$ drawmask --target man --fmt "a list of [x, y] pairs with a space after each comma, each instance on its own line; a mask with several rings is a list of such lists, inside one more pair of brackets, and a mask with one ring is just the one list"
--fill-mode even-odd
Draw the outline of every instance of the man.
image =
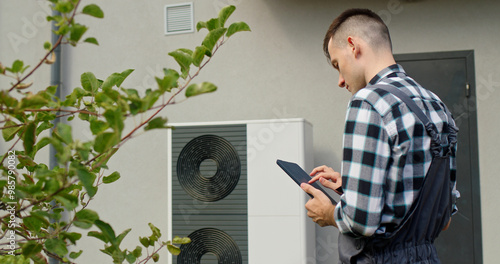
[[[432, 244], [440, 231], [449, 225], [452, 201], [460, 195], [455, 189], [455, 146], [450, 142], [447, 162], [448, 174], [434, 177], [425, 183], [434, 155], [431, 148], [431, 139], [422, 123], [402, 100], [382, 88], [389, 86], [395, 87], [411, 98], [429, 119], [437, 131], [438, 137], [446, 140], [455, 136], [457, 130], [449, 112], [444, 104], [436, 95], [422, 87], [405, 73], [403, 69], [393, 58], [391, 41], [388, 29], [380, 17], [371, 11], [364, 9], [349, 9], [334, 20], [327, 32], [324, 41], [324, 51], [331, 64], [339, 73], [339, 87], [346, 89], [353, 95], [349, 103], [345, 125], [342, 169], [341, 174], [326, 166], [317, 167], [311, 173], [311, 182], [319, 181], [324, 186], [335, 190], [342, 185], [343, 192], [339, 204], [333, 205], [325, 195], [310, 185], [302, 184], [303, 190], [315, 197], [306, 204], [309, 218], [321, 226], [336, 226], [339, 230], [339, 252], [341, 263], [439, 263], [435, 248]], [[432, 179], [445, 178], [443, 186], [452, 186], [448, 190], [444, 187], [437, 191], [427, 188], [424, 194], [423, 186], [436, 186]], [[451, 199], [441, 199], [439, 195], [446, 195], [446, 191]]]

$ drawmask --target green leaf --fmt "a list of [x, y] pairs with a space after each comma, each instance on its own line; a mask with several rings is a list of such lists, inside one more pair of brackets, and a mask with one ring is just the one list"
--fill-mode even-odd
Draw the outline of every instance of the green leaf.
[[99, 44], [96, 38], [92, 37], [88, 37], [90, 38], [86, 38], [83, 42], [89, 43], [97, 45], [99, 45]]
[[126, 236], [132, 229], [130, 228], [125, 230], [124, 230], [121, 234], [117, 236], [116, 241], [116, 245], [120, 245], [122, 241]]
[[217, 18], [213, 18], [206, 22], [207, 29], [210, 31], [214, 31], [212, 30], [220, 28], [223, 26], [220, 24], [220, 20]]
[[83, 250], [78, 251], [80, 252], [71, 252], [69, 255], [70, 258], [75, 259], [79, 257], [83, 252]]
[[130, 253], [126, 255], [125, 259], [126, 259], [128, 263], [132, 264], [136, 262], [137, 258], [138, 257], [136, 257], [131, 253]]
[[77, 23], [76, 23], [70, 27], [70, 40], [74, 42], [78, 42], [86, 31], [87, 31], [88, 27], [85, 26]]
[[172, 242], [175, 244], [186, 244], [191, 243], [191, 239], [188, 237], [182, 237], [182, 238], [177, 236], [175, 237], [174, 237]]
[[32, 156], [36, 139], [36, 127], [35, 123], [29, 123], [26, 127], [25, 132], [24, 130], [23, 140], [24, 138], [23, 144], [26, 155], [31, 156]]
[[91, 228], [95, 221], [99, 219], [99, 218], [98, 214], [94, 211], [89, 209], [81, 209], [83, 210], [79, 211], [75, 214], [75, 218], [74, 225], [81, 228], [86, 229]]
[[152, 258], [154, 262], [158, 262], [159, 261], [160, 255], [158, 253], [154, 253], [152, 256]]
[[77, 175], [82, 184], [87, 191], [89, 196], [92, 197], [96, 194], [97, 190], [98, 189], [94, 186], [93, 185], [96, 178], [96, 175], [87, 171], [88, 170], [82, 169], [77, 169]]
[[55, 4], [54, 8], [55, 10], [60, 12], [63, 13], [67, 13], [71, 12], [74, 8], [74, 6], [72, 2], [70, 1], [59, 1]]
[[57, 30], [56, 32], [55, 30], [55, 34], [63, 36], [67, 34], [70, 30], [70, 28], [67, 24], [64, 24], [60, 25], [58, 29]]
[[26, 257], [26, 258], [30, 258], [31, 256], [41, 252], [42, 248], [43, 250], [43, 245], [40, 244], [34, 241], [28, 241], [27, 243], [22, 246], [22, 255]]
[[98, 18], [104, 18], [104, 13], [99, 6], [98, 6], [94, 4], [89, 4], [83, 8], [82, 13], [85, 14]]
[[88, 236], [97, 238], [98, 239], [104, 242], [104, 243], [108, 243], [109, 242], [108, 238], [104, 236], [101, 232], [93, 231], [91, 231], [87, 233]]
[[128, 97], [133, 98], [140, 98], [138, 91], [135, 89], [128, 89], [122, 88], [121, 90], [125, 92]]
[[43, 228], [47, 228], [49, 226], [49, 222], [44, 218], [37, 217], [33, 216], [30, 216], [23, 218], [23, 222], [27, 229], [33, 232], [38, 232], [43, 226]]
[[48, 41], [47, 40], [44, 44], [44, 46], [43, 46], [45, 50], [51, 50], [52, 48], [52, 44]]
[[122, 83], [134, 70], [133, 69], [129, 69], [119, 73], [114, 73], [109, 76], [104, 82], [102, 85], [102, 90], [106, 90], [111, 88], [116, 85], [118, 87], [120, 87]]
[[179, 49], [169, 53], [167, 54], [171, 56], [174, 58], [181, 68], [181, 70], [183, 74], [183, 78], [189, 74], [189, 70], [190, 66], [192, 63], [192, 59], [191, 54], [185, 52]]
[[158, 238], [162, 237], [161, 236], [161, 233], [159, 229], [151, 223], [148, 223], [148, 225], [153, 233], [154, 236]]
[[220, 28], [212, 30], [208, 33], [202, 43], [202, 45], [206, 47], [210, 52], [212, 52], [214, 47], [222, 36], [223, 36], [227, 29], [225, 28]]
[[168, 128], [168, 126], [166, 126], [167, 121], [169, 121], [165, 118], [161, 117], [156, 117], [148, 122], [148, 123], [144, 128], [145, 131], [153, 129], [166, 128]]
[[47, 105], [49, 102], [49, 100], [39, 93], [35, 94], [29, 94], [25, 97], [21, 99], [21, 108], [24, 108], [37, 109]]
[[91, 72], [86, 72], [81, 75], [81, 80], [82, 88], [87, 91], [93, 93], [97, 92], [97, 91], [99, 87], [99, 83], [97, 79], [93, 73]]
[[29, 167], [33, 167], [37, 165], [33, 160], [31, 157], [24, 155], [17, 155], [18, 161], [19, 159], [19, 164], [21, 164], [24, 168], [24, 166]]
[[69, 144], [73, 142], [72, 133], [72, 127], [69, 125], [62, 123], [58, 123], [54, 132], [55, 133], [57, 134], [65, 144]]
[[159, 88], [162, 92], [170, 92], [172, 88], [174, 88], [178, 87], [178, 82], [179, 74], [177, 71], [170, 69], [164, 69], [164, 75], [163, 79], [156, 77], [155, 78], [158, 84]]
[[16, 134], [23, 126], [18, 125], [18, 124], [10, 120], [7, 120], [4, 125], [4, 127], [2, 130], [2, 135], [5, 141], [7, 142], [13, 139]]
[[62, 193], [55, 196], [55, 199], [63, 205], [69, 212], [78, 206], [78, 197], [76, 196], [75, 195]]
[[192, 56], [193, 64], [194, 65], [198, 67], [199, 67], [205, 55], [209, 56], [210, 58], [211, 54], [211, 51], [209, 50], [204, 46], [199, 46], [197, 47], [196, 47], [194, 52]]
[[238, 32], [245, 31], [251, 31], [250, 27], [244, 22], [236, 22], [232, 24], [228, 28], [226, 36], [229, 37]]
[[103, 183], [106, 184], [112, 183], [116, 181], [120, 178], [120, 173], [116, 171], [114, 172], [108, 176], [103, 177]]
[[198, 32], [203, 28], [207, 28], [207, 23], [203, 21], [199, 21], [201, 22], [198, 22], [196, 27]]
[[[31, 260], [35, 263], [33, 264], [45, 264], [47, 263], [47, 259], [46, 258], [43, 254], [39, 253], [38, 254], [31, 256]], [[28, 261], [27, 263], [23, 263], [25, 264], [29, 264], [30, 262]]]
[[[115, 100], [114, 100], [110, 97], [104, 92], [100, 92], [96, 94], [95, 98], [95, 102], [96, 102], [98, 106], [103, 106], [107, 104], [108, 105], [113, 105], [115, 102]], [[108, 92], [113, 91], [115, 90], [108, 90]]]
[[45, 246], [48, 251], [53, 253], [57, 255], [62, 257], [68, 253], [68, 250], [65, 243], [60, 239], [56, 238], [52, 238], [45, 241]]
[[193, 51], [189, 49], [183, 48], [179, 48], [178, 51], [181, 51], [191, 56], [193, 53]]
[[45, 137], [38, 141], [38, 142], [35, 147], [36, 147], [36, 151], [37, 151], [45, 147], [46, 146], [51, 143], [51, 139], [50, 139], [46, 137]]
[[106, 132], [104, 133], [98, 134], [95, 140], [94, 150], [97, 152], [101, 153], [108, 150], [112, 147], [116, 145], [120, 140], [120, 139], [117, 133], [110, 132]]
[[137, 258], [141, 257], [142, 255], [142, 248], [139, 246], [137, 246], [131, 253]]
[[76, 242], [81, 239], [82, 235], [82, 234], [75, 232], [61, 232], [59, 236], [63, 238], [63, 240], [68, 240], [74, 245], [76, 245]]
[[176, 246], [169, 243], [167, 243], [167, 248], [170, 253], [175, 256], [179, 255], [181, 252], [180, 248]]
[[18, 73], [22, 71], [24, 64], [24, 62], [20, 60], [15, 60], [12, 65], [12, 68], [6, 68], [9, 70], [13, 73]]
[[52, 179], [48, 179], [45, 183], [43, 190], [44, 191], [48, 193], [53, 193], [57, 191], [58, 191], [61, 186], [59, 181], [57, 179], [51, 178]]
[[192, 84], [189, 86], [187, 88], [185, 93], [186, 97], [190, 97], [198, 95], [205, 93], [208, 93], [216, 91], [217, 88], [218, 87], [213, 84], [209, 82], [203, 82], [199, 84]]
[[99, 133], [103, 132], [110, 127], [108, 123], [101, 120], [91, 120], [90, 122], [90, 126], [91, 132], [95, 135], [99, 134]]
[[17, 107], [18, 103], [17, 99], [9, 95], [9, 93], [6, 88], [5, 90], [0, 90], [0, 102], [6, 106], [7, 107]]
[[221, 9], [218, 16], [219, 21], [221, 26], [224, 27], [225, 23], [231, 14], [235, 11], [236, 7], [232, 5], [228, 6], [227, 6]]
[[115, 246], [116, 246], [116, 236], [114, 231], [111, 226], [107, 223], [100, 220], [96, 220], [94, 224], [100, 229], [104, 237], [106, 237], [111, 244]]
[[143, 102], [141, 111], [145, 112], [151, 108], [159, 98], [161, 94], [162, 93], [158, 90], [153, 90], [149, 89], [147, 90], [146, 91], [146, 96], [142, 99]]
[[147, 248], [148, 246], [149, 248], [150, 242], [150, 241], [148, 237], [139, 237], [139, 240], [142, 245]]
[[124, 127], [124, 117], [120, 109], [111, 110], [113, 109], [108, 109], [103, 114], [110, 127], [116, 132], [122, 133], [121, 132]]
[[53, 127], [53, 124], [51, 122], [47, 121], [46, 121], [44, 122], [43, 122], [38, 126], [36, 130], [36, 134], [37, 136], [42, 132]]

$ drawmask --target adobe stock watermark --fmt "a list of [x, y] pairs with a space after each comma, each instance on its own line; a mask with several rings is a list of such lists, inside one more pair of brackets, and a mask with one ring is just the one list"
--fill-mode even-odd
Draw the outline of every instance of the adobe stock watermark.
[[16, 181], [17, 174], [16, 167], [17, 160], [15, 151], [8, 151], [7, 155], [7, 190], [6, 194], [7, 194], [8, 201], [6, 205], [7, 219], [6, 217], [7, 228], [4, 235], [7, 239], [8, 244], [7, 247], [7, 253], [10, 255], [14, 255], [17, 248], [17, 239], [15, 229], [18, 226], [16, 212], [17, 199], [15, 193], [17, 179]]
[[378, 10], [380, 11], [376, 12], [382, 19], [385, 23], [387, 26], [391, 23], [393, 15], [397, 15], [401, 13], [404, 9], [401, 3], [401, 1], [397, 0], [389, 0], [386, 5], [386, 9]]
[[[257, 157], [258, 153], [264, 151], [276, 138], [281, 132], [285, 130], [286, 126], [284, 120], [286, 120], [288, 115], [285, 106], [281, 109], [274, 108], [272, 109], [275, 119], [270, 121], [269, 125], [260, 129], [255, 135], [248, 137], [248, 141], [246, 142], [247, 158], [248, 162], [250, 162]], [[246, 146], [238, 146], [236, 150], [240, 151]]]
[[450, 108], [449, 106], [451, 112], [454, 113], [454, 118], [457, 126], [460, 126], [460, 124], [468, 119], [470, 114], [474, 113], [477, 109], [477, 105], [482, 102], [488, 100], [496, 90], [500, 88], [500, 81], [494, 80], [494, 74], [490, 72], [486, 78], [483, 74], [477, 78], [477, 84], [476, 89], [475, 96], [466, 97], [460, 102], [455, 102]]
[[315, 257], [308, 257], [307, 260], [306, 264], [315, 264], [319, 262], [323, 262], [333, 259], [331, 258], [336, 258], [338, 253], [338, 241], [336, 236], [332, 235], [329, 235], [325, 238], [318, 236], [316, 236], [316, 253]]
[[219, 12], [222, 8], [227, 6], [230, 5], [237, 6], [243, 2], [243, 0], [215, 0], [213, 3], [214, 8], [216, 12]]
[[46, 17], [52, 15], [52, 11], [49, 1], [42, 1], [38, 0], [37, 3], [41, 8], [41, 10], [36, 12], [29, 18], [25, 16], [21, 17], [21, 32], [8, 32], [6, 37], [10, 44], [13, 51], [17, 54], [22, 46], [27, 44], [39, 34], [40, 30], [50, 24]]

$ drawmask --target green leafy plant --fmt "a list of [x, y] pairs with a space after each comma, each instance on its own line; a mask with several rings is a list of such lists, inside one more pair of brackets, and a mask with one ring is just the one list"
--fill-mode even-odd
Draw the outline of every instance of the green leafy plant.
[[[149, 223], [152, 235], [138, 238], [141, 245], [132, 250], [123, 249], [121, 243], [131, 229], [126, 230], [117, 235], [111, 225], [100, 218], [97, 212], [87, 208], [92, 201], [102, 184], [110, 184], [120, 179], [119, 171], [108, 172], [107, 163], [117, 151], [139, 131], [168, 128], [167, 119], [158, 115], [182, 92], [187, 98], [215, 91], [218, 87], [210, 82], [192, 83], [194, 79], [227, 40], [237, 32], [251, 30], [245, 22], [235, 22], [226, 27], [227, 20], [236, 9], [233, 5], [222, 9], [217, 17], [197, 24], [197, 30], [206, 29], [207, 34], [202, 43], [192, 50], [183, 48], [168, 53], [179, 65], [180, 71], [165, 68], [162, 76], [155, 77], [158, 87], [147, 89], [142, 96], [137, 89], [125, 88], [121, 85], [134, 70], [128, 69], [100, 79], [90, 72], [81, 73], [81, 87], [77, 87], [65, 98], [57, 98], [57, 86], [50, 86], [36, 93], [30, 91], [34, 84], [27, 79], [44, 65], [54, 63], [57, 59], [53, 51], [62, 44], [77, 45], [82, 43], [99, 44], [96, 38], [84, 36], [88, 28], [74, 20], [78, 15], [87, 15], [97, 18], [104, 18], [104, 13], [98, 5], [90, 4], [80, 8], [81, 0], [50, 0], [53, 9], [61, 14], [46, 17], [57, 25], [58, 29], [53, 32], [60, 37], [54, 44], [47, 42], [42, 46], [47, 52], [37, 65], [32, 67], [17, 59], [7, 67], [0, 63], [0, 76], [12, 79], [11, 86], [0, 91], [0, 122], [3, 138], [8, 145], [8, 151], [0, 156], [2, 175], [0, 179], [0, 208], [7, 213], [0, 215], [0, 222], [3, 235], [0, 259], [2, 263], [47, 263], [48, 256], [64, 263], [74, 263], [84, 249], [70, 252], [68, 248], [78, 248], [77, 242], [85, 235], [98, 239], [104, 243], [103, 253], [111, 256], [113, 263], [144, 263], [150, 260], [159, 261], [159, 250], [166, 248], [173, 254], [180, 254], [179, 245], [189, 243], [189, 238], [176, 237], [171, 240], [164, 241], [158, 228]], [[87, 124], [92, 138], [86, 141], [74, 138], [71, 123], [75, 118]], [[53, 145], [57, 166], [51, 168], [39, 160], [36, 153]], [[131, 128], [125, 127], [125, 120], [141, 114], [143, 121]], [[62, 219], [63, 211], [70, 215], [68, 219]], [[93, 227], [96, 231], [84, 232]]]

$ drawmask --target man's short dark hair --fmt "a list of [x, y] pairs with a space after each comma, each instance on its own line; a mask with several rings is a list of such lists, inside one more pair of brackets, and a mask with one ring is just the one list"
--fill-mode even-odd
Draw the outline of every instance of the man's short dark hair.
[[[329, 42], [333, 37], [334, 41], [339, 32], [341, 32], [350, 35], [356, 33], [356, 30], [364, 32], [358, 32], [359, 34], [363, 34], [366, 41], [370, 43], [372, 47], [377, 48], [382, 47], [390, 48], [392, 51], [392, 46], [389, 31], [383, 20], [381, 19], [379, 15], [368, 9], [348, 9], [339, 15], [331, 24], [324, 38], [323, 47], [324, 52], [329, 61], [331, 60], [328, 48]], [[364, 30], [359, 27], [365, 27]], [[342, 39], [337, 41], [343, 41]]]

